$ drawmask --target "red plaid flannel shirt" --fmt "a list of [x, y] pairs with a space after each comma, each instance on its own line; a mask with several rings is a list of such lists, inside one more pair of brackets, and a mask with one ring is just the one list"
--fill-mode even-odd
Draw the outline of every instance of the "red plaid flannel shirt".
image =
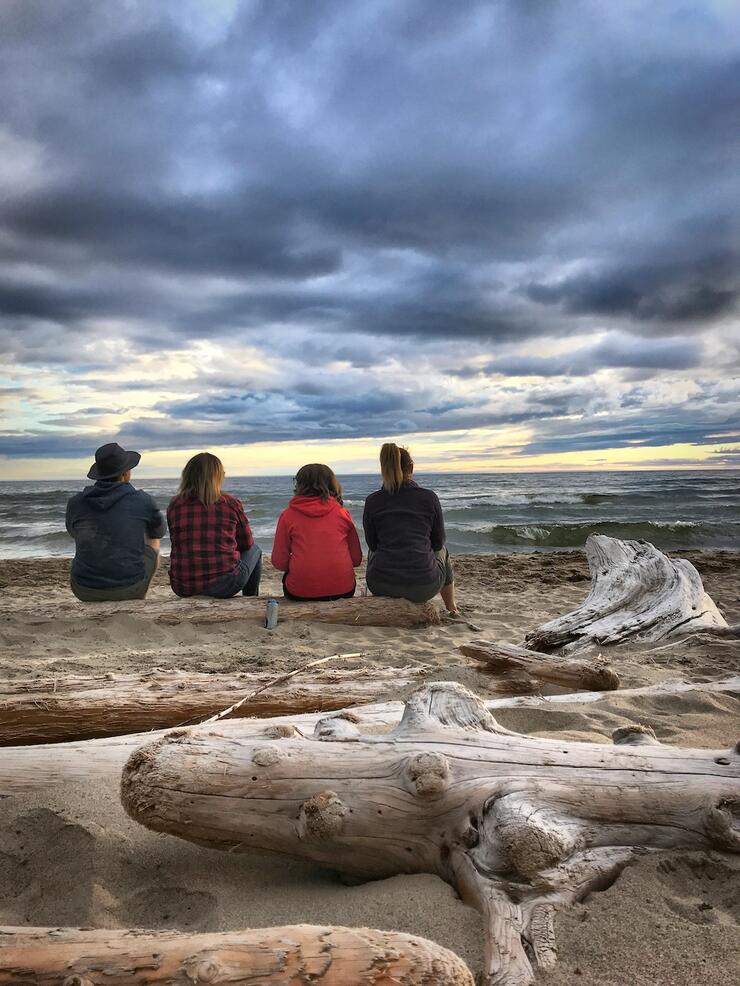
[[234, 572], [240, 562], [240, 553], [253, 545], [253, 535], [241, 502], [235, 497], [224, 493], [216, 503], [207, 507], [197, 499], [174, 497], [167, 510], [167, 518], [171, 541], [170, 580], [173, 590], [180, 596], [196, 595], [219, 577]]

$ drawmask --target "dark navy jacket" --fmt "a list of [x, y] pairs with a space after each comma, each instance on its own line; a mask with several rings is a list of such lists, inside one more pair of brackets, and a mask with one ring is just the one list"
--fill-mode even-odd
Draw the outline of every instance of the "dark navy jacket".
[[441, 506], [436, 494], [431, 490], [420, 487], [412, 480], [407, 480], [393, 495], [381, 489], [370, 494], [365, 501], [363, 524], [366, 542], [373, 556], [368, 558], [368, 570], [376, 580], [396, 585], [425, 585], [434, 581], [438, 572], [435, 553], [445, 546], [445, 529]]
[[68, 501], [66, 515], [66, 529], [75, 540], [76, 551], [72, 566], [72, 578], [78, 585], [90, 588], [109, 588], [133, 585], [145, 578], [144, 551], [144, 538], [157, 539], [162, 537], [166, 529], [164, 518], [152, 497], [127, 483], [99, 481], [74, 496]]

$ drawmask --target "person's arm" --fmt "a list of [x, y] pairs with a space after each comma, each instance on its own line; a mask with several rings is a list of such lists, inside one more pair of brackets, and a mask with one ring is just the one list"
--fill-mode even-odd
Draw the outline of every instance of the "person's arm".
[[363, 515], [363, 528], [366, 542], [370, 551], [376, 551], [378, 539], [375, 525], [369, 507], [368, 499], [366, 500]]
[[441, 505], [437, 496], [434, 493], [434, 514], [430, 536], [432, 551], [440, 551], [445, 545], [446, 536], [444, 522]]
[[273, 547], [271, 555], [271, 563], [277, 569], [284, 572], [288, 571], [290, 555], [290, 539], [288, 525], [285, 519], [285, 510], [280, 516], [277, 525]]
[[164, 515], [159, 509], [154, 499], [147, 495], [149, 510], [149, 514], [146, 520], [145, 525], [146, 531], [144, 541], [157, 552], [159, 549], [160, 541], [166, 531], [166, 523]]
[[348, 511], [345, 511], [348, 528], [348, 545], [352, 562], [354, 568], [358, 567], [362, 561], [362, 549], [354, 522]]
[[234, 506], [236, 517], [236, 529], [235, 533], [237, 549], [241, 552], [248, 550], [253, 545], [254, 540], [249, 522], [242, 505], [240, 501], [235, 499]]

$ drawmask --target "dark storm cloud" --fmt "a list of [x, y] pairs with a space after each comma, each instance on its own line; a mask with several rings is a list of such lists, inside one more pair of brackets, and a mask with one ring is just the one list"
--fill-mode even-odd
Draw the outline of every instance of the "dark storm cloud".
[[625, 316], [637, 321], [654, 321], [667, 325], [684, 322], [697, 323], [708, 322], [735, 311], [740, 295], [736, 271], [728, 271], [723, 278], [719, 265], [706, 274], [707, 280], [700, 278], [698, 268], [702, 265], [695, 261], [667, 271], [642, 268], [631, 271], [607, 271], [602, 274], [588, 274], [551, 285], [534, 283], [524, 291], [530, 299], [541, 304], [560, 304], [564, 311], [577, 315], [592, 314], [612, 316]]
[[702, 345], [700, 340], [672, 339], [643, 339], [627, 336], [610, 336], [593, 346], [578, 348], [571, 352], [553, 356], [519, 356], [503, 357], [482, 366], [469, 367], [450, 371], [452, 375], [467, 378], [484, 374], [519, 377], [587, 376], [603, 368], [637, 368], [649, 371], [666, 369], [679, 370], [700, 366], [702, 361]]
[[[136, 353], [184, 347], [199, 339], [261, 347], [320, 366], [337, 361], [368, 370], [392, 358], [458, 367], [464, 355], [488, 357], [487, 374], [585, 377], [599, 367], [619, 368], [646, 379], [707, 366], [701, 339], [727, 334], [740, 302], [739, 172], [740, 18], [733, 5], [691, 0], [680, 7], [658, 0], [647, 23], [641, 4], [605, 0], [375, 3], [204, 2], [100, 3], [95, 0], [18, 0], [0, 6], [0, 345], [19, 368], [44, 364], [91, 369], [98, 353], [79, 358], [85, 340], [96, 344], [103, 323], [116, 320], [115, 334]], [[287, 379], [281, 395], [270, 394], [251, 433], [285, 438], [292, 427], [322, 434], [359, 434], [376, 435], [395, 424], [426, 430], [483, 425], [503, 419], [478, 400], [463, 408], [438, 396], [427, 406], [369, 406], [360, 394], [355, 408], [317, 392], [315, 404], [299, 399], [300, 418], [291, 417], [292, 384]], [[174, 445], [186, 439], [173, 417], [190, 414], [195, 435], [232, 413], [228, 388], [223, 408], [208, 400], [166, 407]], [[544, 361], [534, 340], [605, 331], [605, 340]], [[668, 439], [672, 427], [656, 421], [654, 438]], [[543, 420], [556, 409], [539, 404]]]
[[693, 409], [675, 408], [657, 408], [630, 416], [613, 415], [601, 419], [584, 417], [574, 421], [559, 420], [555, 426], [552, 422], [542, 421], [538, 423], [538, 436], [519, 450], [518, 455], [530, 455], [575, 452], [612, 448], [653, 447], [684, 443], [700, 446], [717, 444], [717, 437], [712, 437], [719, 427], [731, 427], [733, 421], [695, 420], [697, 414]]

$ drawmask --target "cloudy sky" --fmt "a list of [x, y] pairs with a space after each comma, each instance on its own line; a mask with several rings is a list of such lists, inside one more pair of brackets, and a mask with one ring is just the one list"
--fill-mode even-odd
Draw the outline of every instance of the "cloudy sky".
[[409, 442], [418, 463], [433, 469], [740, 466], [740, 5], [733, 0], [459, 0], [171, 0], [4, 0], [0, 7], [0, 469], [6, 478], [79, 475], [98, 444], [111, 439], [144, 451], [142, 474], [174, 475], [193, 451], [216, 450], [232, 474], [292, 472], [301, 462], [322, 459], [344, 472], [374, 469], [381, 439]]

